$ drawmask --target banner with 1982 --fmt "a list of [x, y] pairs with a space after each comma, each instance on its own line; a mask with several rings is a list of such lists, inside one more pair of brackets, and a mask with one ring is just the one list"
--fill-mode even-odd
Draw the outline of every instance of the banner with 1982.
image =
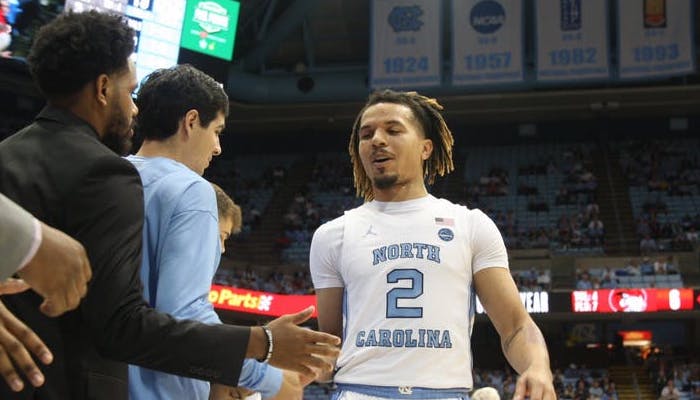
[[610, 67], [608, 41], [608, 0], [536, 0], [536, 52], [537, 56], [536, 71], [538, 81], [559, 81], [606, 80], [610, 78]]
[[441, 81], [441, 35], [442, 29], [441, 18], [442, 0], [372, 0], [371, 16], [370, 87], [375, 88], [413, 88], [439, 85]]

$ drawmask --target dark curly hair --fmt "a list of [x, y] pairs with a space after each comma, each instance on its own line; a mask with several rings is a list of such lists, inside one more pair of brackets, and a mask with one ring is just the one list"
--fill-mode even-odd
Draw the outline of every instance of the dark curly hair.
[[354, 183], [356, 190], [357, 196], [369, 201], [374, 199], [372, 183], [362, 165], [359, 154], [359, 133], [362, 116], [369, 107], [379, 103], [392, 103], [406, 106], [411, 110], [414, 117], [423, 130], [425, 137], [433, 142], [433, 151], [431, 155], [423, 164], [423, 170], [425, 181], [429, 184], [433, 184], [437, 175], [443, 176], [453, 171], [454, 167], [452, 156], [452, 152], [454, 141], [452, 134], [440, 112], [444, 109], [435, 99], [426, 97], [415, 92], [399, 92], [388, 89], [372, 93], [364, 107], [357, 115], [351, 134], [348, 148], [353, 167]]
[[70, 13], [63, 14], [41, 28], [35, 39], [27, 59], [31, 73], [43, 94], [49, 99], [63, 97], [74, 94], [102, 74], [110, 74], [127, 67], [128, 59], [134, 50], [134, 30], [128, 26], [125, 19], [118, 15], [90, 11], [81, 13]]
[[222, 86], [208, 75], [187, 63], [173, 67], [154, 71], [143, 80], [137, 95], [136, 104], [139, 109], [136, 124], [136, 132], [140, 139], [160, 140], [168, 138], [176, 133], [179, 122], [189, 110], [196, 109], [199, 114], [200, 125], [205, 128], [214, 120], [219, 112], [228, 115], [228, 98]]

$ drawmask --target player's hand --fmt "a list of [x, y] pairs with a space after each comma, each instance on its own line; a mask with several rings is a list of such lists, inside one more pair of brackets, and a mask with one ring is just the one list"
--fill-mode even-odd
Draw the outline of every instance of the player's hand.
[[18, 275], [31, 286], [31, 288], [44, 298], [44, 302], [40, 305], [40, 310], [48, 316], [54, 317], [76, 308], [87, 291], [87, 284], [91, 277], [91, 268], [85, 250], [81, 244], [66, 234], [41, 222], [42, 236], [42, 242], [34, 257], [25, 267], [18, 271]]
[[340, 337], [300, 327], [298, 325], [308, 320], [311, 316], [314, 310], [313, 306], [298, 313], [279, 317], [268, 324], [273, 336], [273, 352], [269, 364], [279, 368], [297, 372], [305, 376], [312, 377], [323, 371], [331, 371], [335, 365], [327, 359], [336, 359], [339, 353]]
[[523, 400], [527, 395], [532, 400], [556, 400], [556, 393], [553, 384], [553, 379], [552, 374], [548, 367], [531, 366], [520, 375], [516, 382], [513, 400]]
[[280, 389], [278, 393], [273, 397], [269, 400], [303, 400], [303, 390], [304, 386], [300, 380], [299, 374], [289, 371], [283, 371], [283, 381]]
[[225, 400], [246, 399], [248, 396], [253, 394], [254, 392], [248, 389], [241, 387], [234, 387], [218, 384], [212, 383], [210, 387], [210, 391], [209, 400]]
[[25, 385], [16, 370], [21, 370], [24, 376], [28, 378], [33, 386], [38, 387], [44, 383], [44, 377], [32, 358], [30, 352], [45, 364], [52, 363], [53, 356], [48, 348], [37, 335], [22, 322], [15, 317], [0, 300], [0, 373], [13, 391], [21, 391]]

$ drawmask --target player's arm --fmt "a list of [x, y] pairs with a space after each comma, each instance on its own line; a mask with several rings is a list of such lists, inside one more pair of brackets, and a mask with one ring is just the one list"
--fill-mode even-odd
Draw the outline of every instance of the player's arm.
[[[319, 331], [329, 333], [342, 338], [342, 305], [344, 288], [327, 288], [316, 290], [318, 314], [318, 321]], [[333, 371], [319, 373], [316, 379], [319, 382], [327, 382], [332, 380], [333, 376]], [[328, 360], [334, 365], [336, 360]]]
[[[155, 295], [151, 295], [155, 301], [153, 305], [158, 310], [169, 314], [178, 319], [190, 319], [208, 323], [221, 323], [220, 319], [207, 299], [211, 285], [212, 269], [218, 261], [217, 244], [218, 238], [218, 226], [213, 188], [206, 182], [197, 182], [189, 187], [182, 194], [171, 218], [166, 232], [162, 232], [159, 239], [163, 244], [155, 259], [157, 265], [150, 266], [156, 273], [157, 287]], [[153, 270], [148, 273], [153, 276]]]
[[318, 323], [320, 331], [329, 333], [341, 337], [342, 335], [342, 305], [344, 288], [340, 287], [334, 288], [317, 289], [316, 292], [318, 315]]
[[[314, 234], [311, 244], [309, 260], [311, 275], [315, 287], [318, 315], [318, 322], [319, 330], [342, 338], [343, 329], [342, 316], [344, 289], [344, 283], [337, 267], [337, 251], [342, 244], [343, 225], [336, 221], [322, 225]], [[320, 373], [315, 379], [320, 382], [326, 382], [332, 380], [333, 372]], [[334, 366], [336, 360], [329, 360]]]
[[522, 305], [517, 288], [507, 268], [494, 267], [482, 269], [474, 275], [474, 285], [481, 302], [499, 334], [504, 354], [512, 366], [520, 375], [517, 382], [514, 400], [522, 399], [527, 395], [533, 400], [554, 400], [556, 397], [552, 383], [552, 374], [550, 368], [550, 363], [545, 341], [541, 332]]

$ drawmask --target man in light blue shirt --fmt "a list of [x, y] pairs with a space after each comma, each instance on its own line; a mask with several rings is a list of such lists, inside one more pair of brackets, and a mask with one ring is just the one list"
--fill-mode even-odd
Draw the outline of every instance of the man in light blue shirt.
[[[128, 157], [138, 170], [143, 183], [145, 206], [144, 244], [141, 276], [144, 286], [144, 297], [154, 308], [168, 313], [178, 319], [191, 319], [214, 324], [221, 323], [208, 298], [212, 279], [220, 260], [219, 230], [217, 205], [213, 187], [201, 177], [213, 157], [221, 153], [219, 137], [224, 128], [228, 101], [223, 89], [212, 78], [190, 66], [182, 65], [152, 73], [142, 85], [138, 95], [137, 105], [141, 110], [138, 120], [139, 133], [145, 140], [138, 154]], [[177, 399], [208, 400], [210, 391], [208, 382], [167, 374], [130, 365], [129, 374], [129, 397], [134, 400]], [[261, 392], [264, 398], [274, 397], [283, 385], [283, 372], [264, 363], [249, 359], [244, 362], [239, 385]], [[294, 384], [288, 380], [284, 380], [284, 384]]]

